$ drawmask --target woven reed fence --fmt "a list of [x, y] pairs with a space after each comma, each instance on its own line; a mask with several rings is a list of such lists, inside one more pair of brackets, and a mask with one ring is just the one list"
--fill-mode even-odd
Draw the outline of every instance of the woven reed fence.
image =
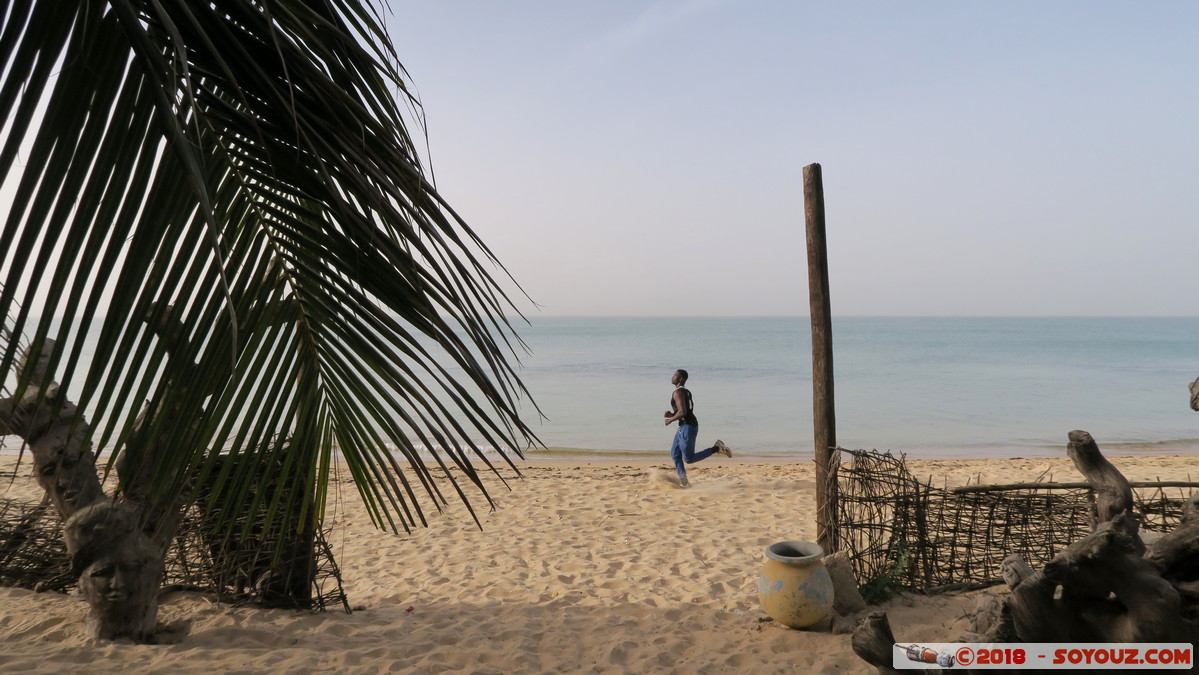
[[[838, 449], [829, 479], [836, 482], [837, 545], [848, 555], [865, 596], [879, 597], [900, 589], [930, 592], [961, 588], [982, 587], [1000, 583], [1000, 562], [1011, 553], [1020, 554], [1034, 569], [1043, 566], [1059, 551], [1091, 531], [1092, 490], [1080, 484], [1025, 483], [1006, 486], [970, 486], [942, 489], [919, 480], [908, 470], [903, 456], [871, 451]], [[1133, 483], [1134, 498], [1143, 531], [1167, 531], [1180, 521], [1183, 502], [1193, 493], [1195, 484], [1163, 483]]]
[[[324, 610], [338, 606], [349, 611], [340, 573], [327, 540], [327, 531], [317, 532], [312, 538], [313, 554], [275, 559], [273, 537], [260, 538], [238, 545], [229, 545], [209, 536], [204, 517], [193, 508], [186, 514], [166, 559], [163, 587], [210, 593], [223, 603]], [[77, 579], [70, 572], [69, 558], [62, 540], [62, 523], [49, 506], [0, 498], [0, 586], [25, 588], [65, 593], [77, 587]], [[297, 577], [306, 578], [307, 589], [299, 593], [280, 590], [279, 579], [292, 580]]]
[[[242, 516], [241, 523], [251, 521], [245, 529], [251, 536], [238, 542], [213, 536], [210, 517], [194, 506], [186, 512], [165, 561], [163, 587], [211, 593], [222, 602], [284, 608], [324, 610], [338, 606], [351, 611], [344, 591], [340, 571], [327, 541], [328, 529], [298, 535], [279, 526], [266, 527], [261, 513]], [[78, 581], [70, 572], [69, 558], [62, 540], [62, 523], [48, 503], [39, 504], [0, 498], [0, 585], [66, 593], [76, 587]]]

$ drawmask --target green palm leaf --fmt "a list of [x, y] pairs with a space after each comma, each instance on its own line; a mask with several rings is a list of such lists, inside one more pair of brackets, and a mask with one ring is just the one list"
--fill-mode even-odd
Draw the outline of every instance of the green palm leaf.
[[[191, 0], [12, 1], [0, 27], [0, 111], [7, 122], [0, 140], [0, 165], [12, 194], [0, 225], [0, 307], [12, 332], [36, 344], [53, 337], [56, 380], [84, 384], [70, 395], [92, 414], [98, 446], [123, 451], [160, 499], [178, 495], [191, 478], [211, 479], [223, 514], [251, 508], [278, 510], [247, 478], [269, 465], [314, 496], [301, 513], [275, 514], [300, 528], [318, 519], [338, 451], [377, 525], [399, 530], [424, 521], [423, 501], [442, 508], [445, 485], [465, 500], [464, 479], [489, 499], [477, 472], [495, 468], [479, 446], [492, 446], [505, 463], [536, 439], [517, 414], [526, 393], [512, 365], [523, 348], [507, 317], [521, 315], [504, 288], [514, 284], [477, 235], [454, 212], [428, 181], [407, 128], [419, 105], [406, 94], [404, 74], [372, 4], [345, 0], [230, 0], [196, 3]], [[0, 369], [9, 377], [19, 352], [15, 338], [0, 352]], [[83, 355], [88, 341], [98, 345], [94, 360]]]

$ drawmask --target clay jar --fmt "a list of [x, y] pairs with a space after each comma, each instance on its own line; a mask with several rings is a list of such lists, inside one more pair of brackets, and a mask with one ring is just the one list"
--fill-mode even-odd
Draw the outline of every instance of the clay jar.
[[793, 628], [807, 628], [824, 618], [832, 610], [834, 597], [832, 580], [822, 560], [824, 553], [820, 546], [812, 542], [790, 540], [773, 543], [765, 549], [766, 559], [758, 583], [759, 601], [764, 611], [776, 621]]

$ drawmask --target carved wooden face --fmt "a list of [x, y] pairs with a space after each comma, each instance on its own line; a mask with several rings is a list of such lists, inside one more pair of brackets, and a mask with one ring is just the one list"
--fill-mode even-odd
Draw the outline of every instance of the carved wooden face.
[[32, 347], [26, 350], [18, 362], [18, 372], [32, 376], [35, 386], [39, 386], [49, 368], [50, 357], [56, 347], [56, 341], [49, 339], [44, 339], [36, 361], [29, 360], [33, 351]]
[[79, 580], [81, 592], [93, 606], [108, 612], [124, 611], [133, 606], [141, 606], [147, 593], [156, 594], [161, 580], [161, 565], [142, 551], [131, 551], [118, 549], [102, 555], [85, 568]]
[[85, 463], [78, 452], [58, 448], [48, 455], [39, 457], [35, 456], [38, 484], [50, 494], [61, 514], [69, 514], [81, 507], [94, 502], [98, 495], [98, 485], [94, 478], [94, 465], [90, 462]]

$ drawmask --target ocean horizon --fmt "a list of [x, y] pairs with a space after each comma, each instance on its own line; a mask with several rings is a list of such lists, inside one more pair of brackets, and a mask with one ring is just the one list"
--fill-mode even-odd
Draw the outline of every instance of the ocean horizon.
[[[837, 443], [844, 448], [886, 450], [916, 458], [1062, 457], [1070, 430], [1091, 431], [1105, 454], [1199, 454], [1199, 414], [1189, 409], [1187, 383], [1199, 374], [1199, 317], [833, 317], [834, 399]], [[699, 447], [722, 438], [742, 458], [811, 460], [813, 453], [810, 324], [807, 316], [790, 317], [536, 317], [519, 331], [532, 352], [519, 373], [548, 419], [528, 419], [547, 448], [530, 450], [530, 459], [659, 459], [667, 456], [674, 428], [664, 428], [660, 419], [672, 390], [669, 379], [675, 367], [687, 369], [700, 423]]]
[[[1199, 317], [833, 317], [834, 400], [837, 444], [848, 449], [873, 449], [922, 458], [1062, 457], [1069, 430], [1090, 431], [1106, 455], [1199, 454], [1199, 413], [1189, 410], [1187, 384], [1199, 374]], [[516, 330], [528, 347], [517, 370], [536, 403], [523, 399], [520, 413], [543, 445], [526, 449], [528, 460], [666, 460], [675, 428], [661, 424], [673, 389], [669, 379], [676, 368], [688, 369], [700, 427], [698, 447], [708, 447], [718, 438], [731, 446], [736, 458], [811, 461], [813, 452], [810, 323], [807, 317], [531, 317]], [[0, 452], [14, 452], [20, 441], [9, 437]]]

